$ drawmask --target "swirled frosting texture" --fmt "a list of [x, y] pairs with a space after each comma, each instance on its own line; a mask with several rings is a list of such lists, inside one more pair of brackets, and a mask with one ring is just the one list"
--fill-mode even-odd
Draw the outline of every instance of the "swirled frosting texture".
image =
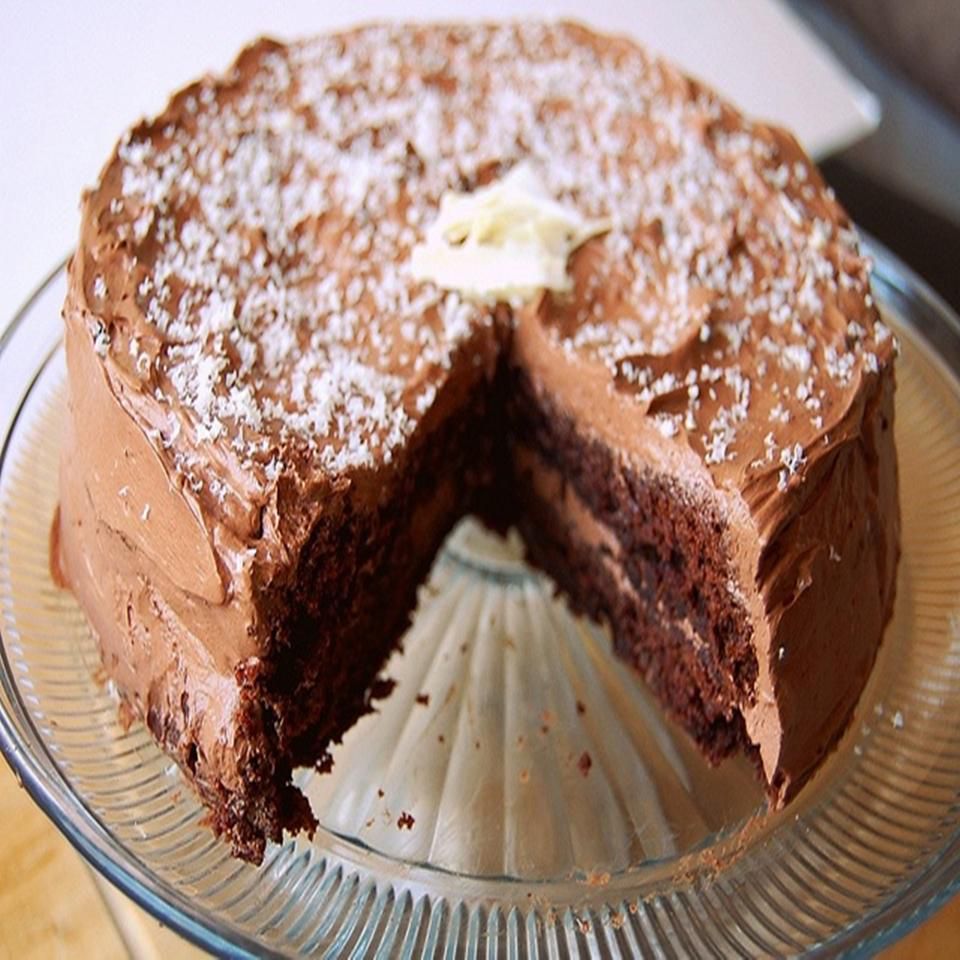
[[[204, 81], [177, 96], [163, 116], [128, 133], [86, 204], [83, 288], [93, 313], [109, 322], [91, 331], [101, 351], [143, 385], [208, 450], [219, 449], [265, 483], [300, 462], [339, 473], [390, 457], [430, 403], [434, 374], [484, 312], [409, 276], [408, 259], [447, 190], [483, 182], [527, 157], [538, 164], [550, 194], [589, 217], [610, 219], [613, 229], [577, 254], [577, 295], [549, 308], [563, 346], [603, 362], [616, 389], [631, 394], [667, 435], [683, 435], [721, 482], [748, 483], [757, 509], [773, 489], [796, 483], [811, 449], [843, 415], [862, 382], [889, 363], [892, 345], [869, 302], [867, 269], [848, 221], [790, 136], [746, 121], [719, 98], [627, 41], [602, 38], [573, 25], [434, 28], [378, 27], [283, 47], [263, 42], [246, 52], [226, 79]], [[207, 454], [182, 452], [183, 471]]]

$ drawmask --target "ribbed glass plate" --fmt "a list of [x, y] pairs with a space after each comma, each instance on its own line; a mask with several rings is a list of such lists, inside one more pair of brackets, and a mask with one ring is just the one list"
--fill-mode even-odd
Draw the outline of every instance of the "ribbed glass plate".
[[0, 468], [0, 742], [23, 783], [58, 826], [97, 868], [166, 923], [210, 949], [231, 953], [349, 956], [719, 956], [872, 950], [909, 929], [951, 893], [960, 879], [960, 435], [960, 326], [943, 305], [889, 255], [876, 247], [876, 295], [902, 340], [896, 424], [903, 510], [903, 550], [895, 618], [850, 731], [815, 779], [783, 813], [768, 815], [752, 772], [742, 760], [710, 770], [612, 654], [604, 631], [571, 616], [546, 579], [524, 567], [518, 542], [499, 540], [468, 521], [453, 533], [424, 588], [414, 625], [385, 672], [398, 683], [392, 695], [347, 734], [330, 775], [301, 774], [321, 826], [313, 841], [295, 840], [269, 849], [260, 869], [234, 861], [203, 824], [203, 812], [174, 767], [139, 724], [124, 732], [82, 615], [70, 596], [55, 589], [48, 573], [48, 532], [57, 496], [58, 440], [66, 403], [59, 312], [65, 283], [58, 270], [16, 319], [0, 349], [0, 382], [7, 424]]

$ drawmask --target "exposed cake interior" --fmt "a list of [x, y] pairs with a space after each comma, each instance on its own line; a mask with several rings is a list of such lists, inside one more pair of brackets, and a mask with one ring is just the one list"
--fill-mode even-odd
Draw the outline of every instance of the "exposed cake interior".
[[613, 627], [615, 650], [636, 668], [684, 727], [694, 736], [708, 760], [717, 762], [738, 748], [753, 748], [746, 736], [740, 706], [753, 694], [758, 668], [747, 614], [728, 586], [735, 577], [724, 549], [724, 521], [675, 480], [626, 464], [598, 438], [581, 434], [570, 417], [533, 390], [528, 377], [518, 370], [511, 398], [515, 489], [522, 505], [519, 524], [533, 559], [556, 579], [575, 607]]
[[492, 417], [499, 402], [492, 383], [498, 362], [499, 342], [486, 330], [481, 344], [470, 344], [488, 358], [485, 366], [473, 366], [472, 375], [450, 383], [400, 460], [370, 480], [375, 497], [367, 509], [357, 510], [355, 498], [345, 494], [321, 505], [290, 582], [276, 587], [285, 595], [274, 633], [276, 645], [259, 678], [259, 693], [272, 704], [279, 719], [280, 748], [297, 764], [312, 765], [369, 706], [373, 679], [408, 623], [418, 591], [447, 532], [462, 515], [484, 502], [484, 493], [496, 486]]

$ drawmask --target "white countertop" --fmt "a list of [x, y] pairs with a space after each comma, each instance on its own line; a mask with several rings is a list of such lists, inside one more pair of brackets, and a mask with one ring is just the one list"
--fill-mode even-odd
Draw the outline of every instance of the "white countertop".
[[[131, 0], [104, 0], [95, 4], [6, 0], [0, 7], [0, 33], [4, 48], [0, 68], [0, 181], [3, 185], [0, 242], [0, 328], [42, 279], [69, 252], [77, 231], [78, 198], [83, 187], [93, 182], [119, 134], [139, 117], [161, 109], [169, 93], [205, 71], [224, 69], [242, 45], [261, 33], [287, 38], [358, 21], [390, 17], [463, 19], [475, 16], [479, 6], [450, 0], [368, 0], [336, 6], [326, 0], [290, 0], [278, 5], [250, 0], [172, 0], [148, 4]], [[789, 126], [813, 154], [822, 155], [862, 135], [877, 121], [876, 106], [871, 96], [845, 76], [829, 55], [776, 0], [600, 0], [592, 4], [522, 0], [489, 0], [480, 7], [485, 18], [528, 15], [575, 16], [597, 27], [633, 35], [723, 91], [748, 112]]]

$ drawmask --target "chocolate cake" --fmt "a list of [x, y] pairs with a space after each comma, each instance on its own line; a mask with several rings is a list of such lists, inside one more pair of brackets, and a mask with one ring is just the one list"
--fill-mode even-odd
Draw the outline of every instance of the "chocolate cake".
[[[262, 39], [244, 51], [227, 75], [194, 83], [123, 138], [83, 203], [80, 243], [70, 265], [65, 317], [70, 399], [63, 453], [56, 564], [86, 613], [121, 697], [179, 764], [238, 856], [259, 862], [266, 842], [315, 825], [307, 802], [290, 781], [296, 765], [325, 765], [328, 747], [368, 708], [380, 669], [407, 624], [423, 577], [451, 525], [468, 511], [521, 528], [532, 559], [550, 573], [576, 607], [609, 624], [617, 650], [641, 674], [714, 762], [739, 749], [754, 753], [774, 805], [794, 794], [842, 733], [870, 670], [893, 604], [899, 526], [893, 429], [894, 342], [870, 299], [868, 270], [850, 223], [809, 160], [787, 132], [747, 120], [715, 94], [627, 40], [561, 24], [373, 26], [286, 45]], [[470, 296], [415, 277], [410, 262], [449, 195], [472, 195], [524, 164], [538, 173], [546, 194], [596, 225], [566, 262], [566, 289]]]

